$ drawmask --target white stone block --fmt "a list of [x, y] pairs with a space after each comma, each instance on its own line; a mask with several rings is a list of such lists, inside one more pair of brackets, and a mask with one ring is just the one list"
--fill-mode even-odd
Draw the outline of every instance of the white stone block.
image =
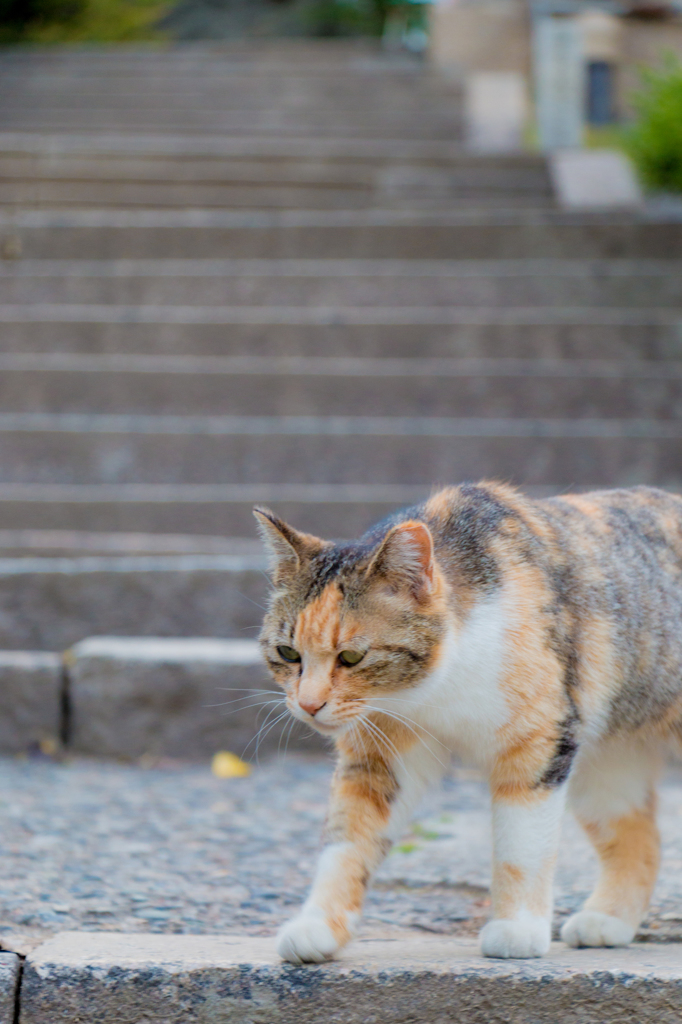
[[642, 195], [633, 166], [625, 154], [616, 150], [569, 150], [557, 150], [549, 156], [550, 171], [558, 204], [565, 209], [590, 210], [637, 207], [642, 201]]
[[524, 128], [528, 114], [527, 92], [526, 83], [522, 75], [514, 73], [481, 72], [469, 76], [465, 83], [465, 112], [467, 143], [471, 149], [484, 152], [499, 152], [519, 150], [522, 146]]

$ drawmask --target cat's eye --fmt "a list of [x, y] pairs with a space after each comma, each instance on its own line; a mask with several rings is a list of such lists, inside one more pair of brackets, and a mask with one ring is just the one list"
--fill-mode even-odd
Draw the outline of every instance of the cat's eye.
[[356, 665], [364, 658], [364, 652], [360, 652], [348, 650], [344, 650], [338, 654], [338, 659], [341, 664], [347, 667]]
[[277, 652], [284, 661], [291, 663], [297, 663], [301, 661], [301, 655], [294, 649], [287, 646], [277, 646]]

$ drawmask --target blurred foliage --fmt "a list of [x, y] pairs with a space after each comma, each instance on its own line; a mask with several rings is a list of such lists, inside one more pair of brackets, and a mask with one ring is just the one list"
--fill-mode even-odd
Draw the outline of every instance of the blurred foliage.
[[624, 132], [624, 145], [634, 162], [645, 186], [672, 191], [682, 191], [682, 62], [672, 55], [668, 55], [661, 69], [645, 69], [641, 71], [642, 87], [631, 99], [637, 115], [633, 125]]
[[27, 0], [0, 0], [0, 43], [98, 43], [191, 38], [239, 38], [245, 35], [303, 35], [323, 37], [382, 36], [392, 31], [397, 35], [424, 25], [424, 7], [421, 0], [28, 0]]
[[164, 38], [154, 27], [168, 5], [157, 0], [0, 0], [0, 43], [123, 42]]
[[388, 20], [398, 17], [408, 28], [412, 21], [421, 23], [423, 16], [423, 7], [418, 0], [310, 0], [302, 9], [301, 17], [304, 26], [311, 35], [329, 37], [366, 35], [380, 37], [385, 34]]

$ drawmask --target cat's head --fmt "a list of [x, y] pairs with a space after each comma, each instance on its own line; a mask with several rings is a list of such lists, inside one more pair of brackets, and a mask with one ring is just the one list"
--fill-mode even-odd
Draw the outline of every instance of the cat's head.
[[406, 689], [418, 686], [430, 673], [438, 660], [446, 629], [446, 585], [435, 561], [432, 536], [426, 523], [411, 519], [391, 526], [377, 538], [338, 545], [295, 530], [264, 507], [253, 510], [269, 556], [274, 587], [259, 640], [272, 675], [285, 692], [290, 713], [326, 735], [341, 735], [356, 717], [365, 714], [377, 698], [405, 694]]

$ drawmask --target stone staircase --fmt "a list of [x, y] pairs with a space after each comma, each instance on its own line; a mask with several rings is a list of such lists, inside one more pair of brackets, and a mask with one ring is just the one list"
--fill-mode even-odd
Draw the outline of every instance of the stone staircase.
[[269, 503], [300, 527], [331, 536], [352, 536], [395, 506], [420, 499], [436, 484], [486, 476], [510, 478], [538, 495], [562, 489], [647, 483], [682, 486], [682, 221], [654, 213], [577, 216], [555, 210], [545, 162], [533, 155], [486, 157], [462, 149], [459, 89], [434, 78], [417, 62], [352, 44], [294, 44], [156, 49], [0, 52], [0, 429], [0, 646], [58, 650], [89, 634], [253, 637], [266, 587], [249, 509], [255, 502]]

